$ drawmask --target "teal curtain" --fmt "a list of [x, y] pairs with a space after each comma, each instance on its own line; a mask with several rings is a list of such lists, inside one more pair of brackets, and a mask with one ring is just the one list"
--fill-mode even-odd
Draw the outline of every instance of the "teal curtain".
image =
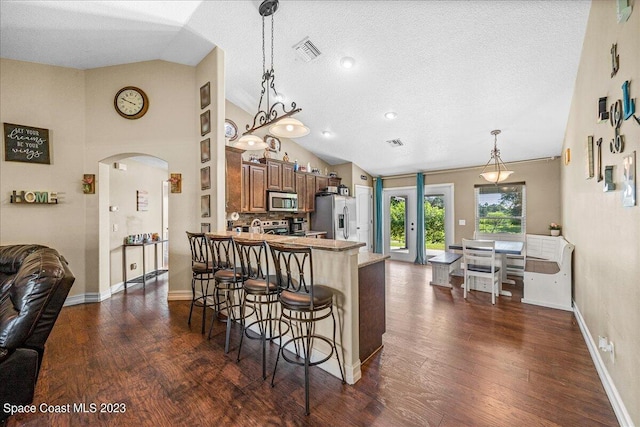
[[383, 187], [382, 182], [382, 178], [378, 177], [376, 180], [375, 189], [375, 239], [374, 252], [381, 254], [383, 253], [383, 247], [382, 228], [384, 222], [382, 216], [382, 191]]
[[425, 229], [424, 206], [424, 176], [422, 173], [418, 173], [416, 177], [416, 190], [417, 194], [416, 201], [417, 213], [416, 217], [417, 221], [416, 228], [416, 258], [414, 262], [416, 264], [426, 264], [425, 241]]

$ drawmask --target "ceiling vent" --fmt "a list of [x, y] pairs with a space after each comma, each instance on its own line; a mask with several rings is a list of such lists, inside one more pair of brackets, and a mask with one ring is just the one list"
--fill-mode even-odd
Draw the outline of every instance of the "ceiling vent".
[[301, 59], [302, 59], [306, 62], [311, 62], [318, 58], [321, 54], [318, 48], [309, 39], [309, 37], [305, 37], [302, 41], [293, 46], [293, 48]]
[[394, 139], [386, 141], [391, 147], [399, 147], [404, 145], [404, 143], [399, 139]]

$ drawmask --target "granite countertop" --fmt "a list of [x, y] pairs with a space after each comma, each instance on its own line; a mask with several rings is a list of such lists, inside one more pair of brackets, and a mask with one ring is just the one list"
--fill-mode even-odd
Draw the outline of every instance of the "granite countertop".
[[376, 253], [368, 252], [360, 252], [358, 255], [358, 267], [360, 268], [383, 261], [386, 259], [390, 258], [390, 255], [385, 255]]
[[212, 236], [232, 236], [250, 240], [264, 240], [268, 242], [286, 243], [310, 247], [314, 249], [332, 251], [346, 251], [352, 249], [358, 248], [366, 244], [362, 242], [348, 241], [326, 239], [322, 239], [281, 235], [241, 232], [228, 231], [214, 231], [206, 234]]

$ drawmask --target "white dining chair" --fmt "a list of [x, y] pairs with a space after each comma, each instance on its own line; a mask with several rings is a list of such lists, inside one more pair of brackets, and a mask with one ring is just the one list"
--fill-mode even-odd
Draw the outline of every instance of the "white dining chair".
[[464, 273], [464, 297], [466, 300], [469, 289], [470, 277], [476, 277], [485, 278], [491, 280], [492, 286], [492, 304], [495, 304], [495, 299], [499, 294], [501, 276], [500, 267], [496, 259], [495, 245], [495, 241], [491, 240], [478, 240], [462, 239], [463, 247], [463, 257], [465, 266]]

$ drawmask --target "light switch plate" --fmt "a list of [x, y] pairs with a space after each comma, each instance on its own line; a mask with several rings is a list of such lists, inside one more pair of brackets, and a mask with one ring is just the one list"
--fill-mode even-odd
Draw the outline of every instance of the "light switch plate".
[[461, 226], [465, 226], [466, 224], [466, 220], [462, 219], [459, 220], [459, 225]]

